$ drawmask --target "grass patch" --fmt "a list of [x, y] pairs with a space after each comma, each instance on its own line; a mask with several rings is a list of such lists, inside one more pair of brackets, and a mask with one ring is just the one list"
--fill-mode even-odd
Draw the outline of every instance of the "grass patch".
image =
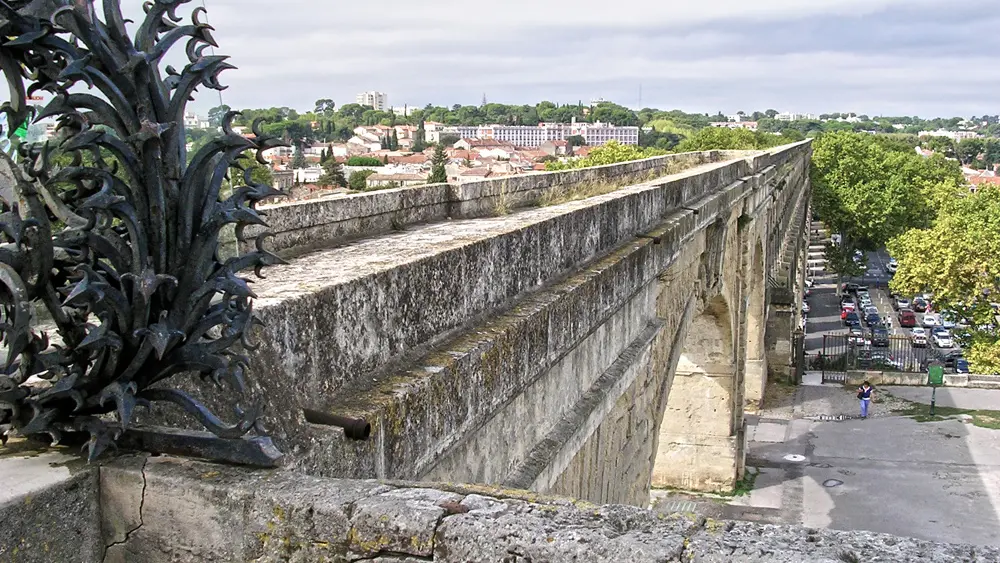
[[893, 410], [893, 412], [900, 415], [909, 417], [918, 422], [938, 422], [948, 420], [960, 415], [968, 415], [972, 417], [972, 424], [982, 428], [1000, 430], [1000, 411], [986, 410], [962, 409], [953, 407], [935, 406], [935, 414], [931, 415], [929, 405], [904, 400], [897, 397], [895, 398], [908, 404], [905, 408]]
[[756, 479], [760, 473], [759, 469], [751, 467], [747, 467], [745, 472], [743, 478], [736, 482], [732, 491], [719, 493], [720, 496], [729, 497], [747, 496], [753, 489]]
[[617, 183], [601, 181], [589, 181], [581, 182], [569, 188], [557, 187], [545, 193], [538, 201], [538, 206], [545, 207], [575, 201], [609, 193], [633, 184], [629, 183]]

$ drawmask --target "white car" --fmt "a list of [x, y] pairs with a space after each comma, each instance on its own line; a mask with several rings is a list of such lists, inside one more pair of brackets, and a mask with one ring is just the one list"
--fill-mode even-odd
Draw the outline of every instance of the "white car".
[[941, 314], [942, 326], [946, 329], [952, 329], [956, 327], [956, 321], [954, 315], [948, 314]]
[[927, 346], [927, 335], [926, 331], [922, 328], [917, 327], [911, 330], [911, 339], [913, 347], [923, 347]]
[[946, 331], [942, 332], [938, 332], [933, 335], [933, 339], [934, 345], [940, 348], [954, 348], [954, 343], [951, 334]]
[[922, 323], [924, 327], [932, 328], [934, 327], [941, 326], [942, 323], [940, 318], [937, 314], [925, 313], [923, 316]]
[[805, 301], [803, 301], [802, 304], [801, 310], [803, 314], [807, 314], [810, 313], [810, 308], [809, 304]]
[[886, 270], [890, 273], [894, 274], [897, 270], [898, 269], [898, 265], [895, 259], [892, 259], [886, 266]]

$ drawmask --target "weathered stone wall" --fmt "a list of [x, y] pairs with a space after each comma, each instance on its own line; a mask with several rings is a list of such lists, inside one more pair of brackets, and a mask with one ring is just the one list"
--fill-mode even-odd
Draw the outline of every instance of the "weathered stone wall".
[[646, 159], [586, 168], [460, 183], [452, 187], [452, 217], [457, 218], [471, 218], [497, 215], [499, 211], [531, 206], [547, 199], [604, 184], [623, 185], [647, 182], [703, 164], [740, 159], [758, 152], [754, 151], [706, 151], [700, 152], [665, 155]]
[[[684, 334], [678, 323], [696, 300], [698, 312], [715, 296], [723, 296], [732, 311], [729, 320], [736, 373], [720, 407], [732, 453], [725, 462], [740, 470], [745, 321], [743, 277], [750, 261], [742, 253], [781, 235], [779, 221], [770, 219], [780, 183], [787, 180], [788, 164], [806, 161], [807, 143], [727, 162], [713, 163], [588, 199], [521, 211], [509, 216], [428, 224], [300, 257], [256, 285], [258, 309], [266, 324], [253, 359], [252, 397], [267, 404], [264, 423], [288, 459], [286, 468], [329, 477], [366, 477], [509, 483], [601, 501], [645, 503], [660, 435], [660, 425]], [[339, 428], [305, 422], [303, 407], [367, 419], [373, 427], [370, 441], [347, 441]], [[663, 281], [676, 267], [684, 271], [669, 288]]]
[[244, 251], [254, 245], [253, 238], [266, 231], [272, 232], [266, 246], [286, 258], [347, 243], [357, 238], [387, 233], [413, 225], [448, 219], [461, 219], [499, 215], [578, 191], [592, 189], [607, 184], [619, 186], [645, 182], [703, 164], [730, 161], [754, 155], [758, 151], [706, 151], [654, 157], [642, 160], [574, 170], [524, 175], [454, 184], [434, 184], [354, 194], [334, 195], [320, 199], [263, 206], [261, 210], [268, 224], [267, 228], [255, 226], [246, 229], [245, 234], [250, 240], [244, 244]]
[[[867, 532], [847, 532], [705, 519], [681, 514], [663, 515], [636, 507], [594, 504], [521, 491], [463, 485], [428, 485], [328, 479], [277, 471], [257, 471], [168, 457], [134, 456], [80, 469], [76, 490], [53, 484], [32, 500], [28, 511], [22, 501], [1, 503], [4, 531], [14, 536], [58, 536], [62, 541], [45, 544], [14, 544], [0, 535], [0, 556], [4, 561], [106, 563], [300, 562], [440, 562], [496, 561], [655, 562], [669, 561], [791, 563], [863, 561], [959, 563], [1000, 561], [999, 548], [936, 543]], [[100, 496], [102, 505], [86, 519], [68, 511], [55, 530], [44, 509], [36, 503]]]
[[358, 194], [334, 195], [321, 199], [301, 202], [283, 203], [260, 207], [268, 225], [267, 229], [257, 226], [247, 228], [245, 232], [250, 241], [246, 246], [252, 245], [252, 238], [265, 231], [273, 233], [266, 246], [282, 256], [292, 256], [314, 250], [328, 248], [365, 235], [370, 236], [397, 230], [409, 225], [444, 220], [449, 216], [450, 190], [448, 184], [432, 184], [423, 186], [390, 189]]

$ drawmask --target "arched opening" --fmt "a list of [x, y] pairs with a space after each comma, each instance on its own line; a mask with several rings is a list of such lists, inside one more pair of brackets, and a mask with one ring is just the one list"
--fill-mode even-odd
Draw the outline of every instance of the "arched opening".
[[681, 345], [659, 433], [657, 450], [653, 465], [652, 486], [707, 491], [731, 490], [742, 467], [742, 449], [737, 442], [742, 417], [735, 407], [737, 373], [733, 341], [732, 317], [724, 299], [717, 297], [682, 330]]
[[745, 400], [748, 405], [754, 405], [758, 407], [762, 405], [766, 383], [766, 358], [764, 341], [766, 322], [766, 283], [764, 271], [764, 257], [762, 245], [758, 240], [752, 257], [750, 277], [746, 281], [747, 300], [746, 351], [744, 368], [745, 382]]

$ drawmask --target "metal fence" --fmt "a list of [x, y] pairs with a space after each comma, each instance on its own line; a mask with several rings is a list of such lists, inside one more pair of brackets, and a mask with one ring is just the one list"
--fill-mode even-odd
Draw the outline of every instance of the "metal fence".
[[878, 346], [868, 338], [854, 336], [847, 334], [839, 335], [824, 335], [822, 349], [819, 355], [812, 358], [811, 369], [821, 371], [823, 382], [842, 382], [846, 380], [846, 371], [851, 370], [866, 370], [912, 372], [920, 372], [925, 370], [928, 359], [941, 359], [945, 356], [942, 351], [932, 348], [930, 342], [924, 347], [914, 347], [910, 338], [903, 336], [892, 336]]

